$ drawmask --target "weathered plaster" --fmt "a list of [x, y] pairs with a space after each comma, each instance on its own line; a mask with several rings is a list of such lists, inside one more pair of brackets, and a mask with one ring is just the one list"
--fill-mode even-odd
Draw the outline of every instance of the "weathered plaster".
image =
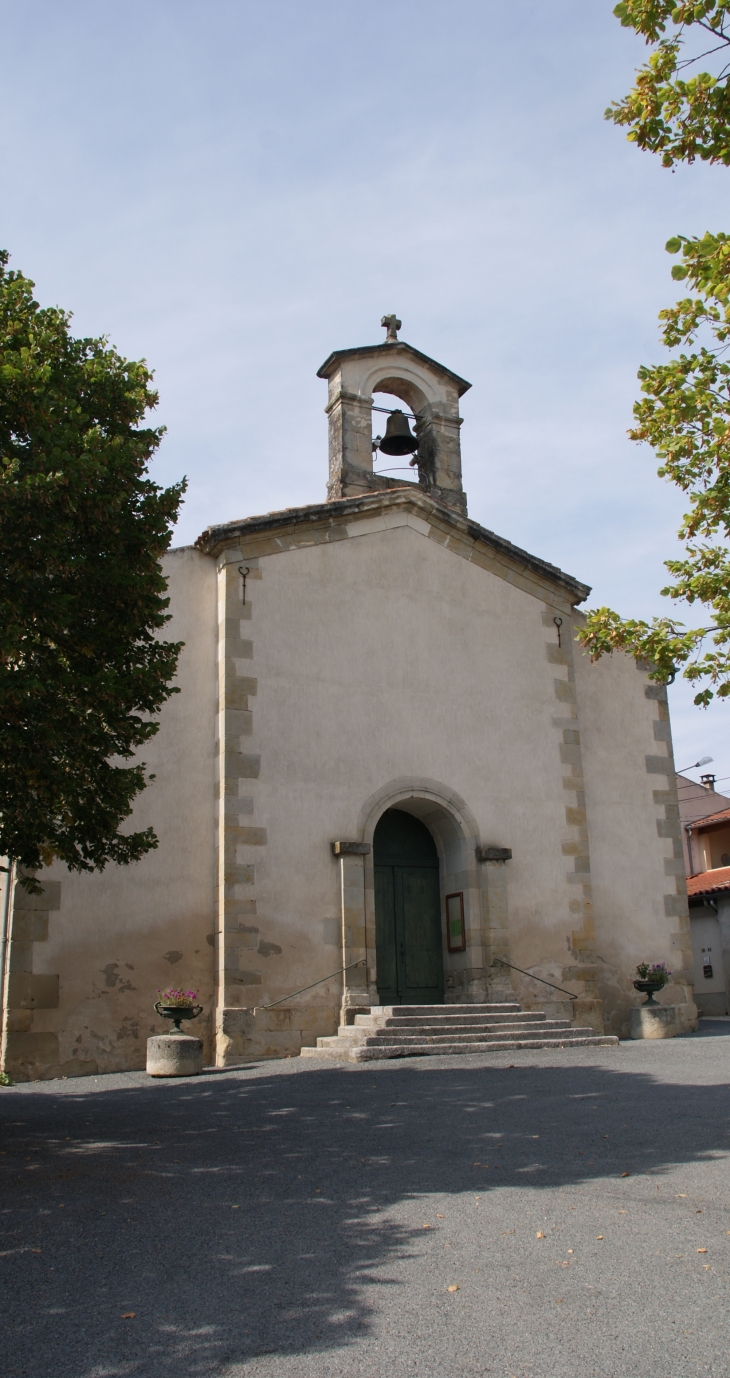
[[677, 796], [666, 689], [649, 681], [646, 672], [627, 656], [614, 655], [594, 664], [576, 648], [574, 659], [580, 716], [595, 911], [599, 985], [604, 1004], [607, 1032], [629, 1037], [631, 1008], [644, 1000], [632, 987], [637, 963], [665, 961], [675, 980], [661, 992], [661, 1002], [682, 1007], [688, 1024], [697, 1017], [692, 997], [692, 957]]
[[[184, 641], [176, 681], [182, 690], [162, 710], [160, 732], [145, 746], [143, 757], [155, 779], [138, 799], [133, 820], [135, 828], [155, 827], [159, 847], [130, 868], [110, 866], [102, 873], [73, 875], [57, 863], [39, 874], [45, 894], [32, 904], [18, 892], [13, 927], [15, 959], [36, 982], [55, 983], [58, 994], [52, 1008], [46, 995], [44, 1008], [15, 1007], [9, 1011], [8, 1070], [17, 1079], [86, 1074], [144, 1067], [147, 1036], [166, 1027], [152, 1009], [158, 990], [173, 983], [199, 989], [205, 1012], [195, 1027], [211, 1056], [214, 963], [211, 942], [215, 927], [215, 563], [191, 547], [171, 552], [165, 559], [172, 617], [163, 635]], [[31, 957], [24, 950], [30, 915], [43, 923], [34, 929]]]

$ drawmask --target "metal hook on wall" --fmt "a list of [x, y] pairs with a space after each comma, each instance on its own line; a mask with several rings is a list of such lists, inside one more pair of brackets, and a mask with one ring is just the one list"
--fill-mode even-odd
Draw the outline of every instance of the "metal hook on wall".
[[242, 600], [244, 607], [246, 603], [246, 583], [247, 577], [250, 572], [250, 567], [245, 567], [239, 566], [238, 571], [242, 577]]
[[558, 645], [559, 649], [561, 646], [561, 628], [563, 624], [563, 619], [559, 616], [554, 616], [553, 621], [557, 629]]

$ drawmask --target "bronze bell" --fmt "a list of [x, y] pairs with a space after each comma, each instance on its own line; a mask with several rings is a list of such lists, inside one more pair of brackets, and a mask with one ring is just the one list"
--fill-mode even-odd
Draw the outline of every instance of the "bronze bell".
[[408, 420], [404, 413], [397, 408], [388, 417], [385, 436], [380, 442], [379, 449], [385, 454], [395, 456], [402, 456], [414, 453], [418, 447], [418, 441], [411, 432]]

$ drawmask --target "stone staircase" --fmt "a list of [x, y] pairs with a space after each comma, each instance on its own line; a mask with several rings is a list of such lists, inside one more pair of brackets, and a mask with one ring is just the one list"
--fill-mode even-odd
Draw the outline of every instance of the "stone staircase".
[[316, 1047], [302, 1047], [301, 1057], [363, 1061], [396, 1057], [494, 1052], [504, 1050], [577, 1046], [612, 1046], [618, 1044], [616, 1036], [598, 1035], [590, 1028], [575, 1027], [566, 1019], [551, 1019], [540, 1011], [524, 1011], [517, 1002], [458, 1005], [412, 1005], [373, 1007], [369, 1015], [356, 1015], [354, 1024], [340, 1027], [337, 1036], [318, 1037]]

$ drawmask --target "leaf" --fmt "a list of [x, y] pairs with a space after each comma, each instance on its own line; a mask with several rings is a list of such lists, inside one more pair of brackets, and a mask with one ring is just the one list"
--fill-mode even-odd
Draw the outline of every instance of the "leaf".
[[538, 1231], [536, 1235], [537, 1240], [538, 1239], [544, 1239], [546, 1238], [545, 1234], [542, 1231]]
[[121, 1318], [124, 1319], [132, 1319], [136, 1317], [136, 1313], [132, 1311], [127, 1311], [129, 1312], [122, 1313]]
[[596, 1240], [603, 1240], [605, 1236], [601, 1235], [597, 1235], [599, 1236], [596, 1236]]
[[708, 1252], [707, 1248], [698, 1248], [697, 1251], [699, 1253], [705, 1254]]
[[459, 1289], [459, 1285], [454, 1284], [447, 1286], [447, 1291], [451, 1293], [456, 1293]]
[[619, 1175], [623, 1178], [629, 1177], [631, 1172], [625, 1171]]
[[667, 242], [665, 246], [666, 251], [671, 254], [675, 254], [681, 250], [682, 242], [679, 237], [672, 237]]

